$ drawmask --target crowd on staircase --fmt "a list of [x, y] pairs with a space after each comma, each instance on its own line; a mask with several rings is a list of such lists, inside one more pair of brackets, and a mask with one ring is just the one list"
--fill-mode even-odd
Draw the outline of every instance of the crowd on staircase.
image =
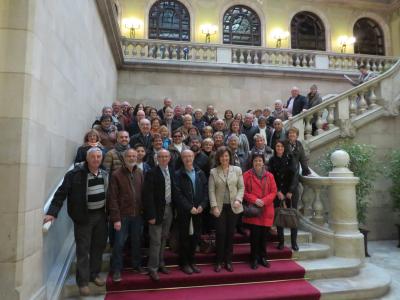
[[[220, 118], [212, 105], [208, 105], [205, 112], [190, 105], [174, 105], [170, 98], [165, 98], [163, 107], [159, 110], [141, 103], [132, 106], [127, 102], [114, 102], [111, 107], [103, 107], [102, 113], [85, 135], [83, 145], [78, 148], [74, 168], [65, 175], [63, 182], [56, 192], [43, 222], [54, 222], [66, 198], [68, 213], [74, 224], [77, 262], [76, 281], [82, 296], [91, 294], [87, 283], [92, 282], [100, 286], [106, 283], [99, 275], [104, 251], [108, 240], [112, 248], [111, 267], [112, 279], [115, 283], [123, 280], [121, 273], [124, 266], [124, 252], [127, 247], [134, 272], [148, 275], [154, 281], [160, 281], [159, 272], [169, 274], [164, 259], [164, 250], [173, 231], [177, 241], [176, 250], [179, 254], [179, 264], [182, 271], [188, 275], [202, 271], [195, 259], [195, 252], [204, 234], [215, 239], [215, 260], [214, 271], [218, 273], [224, 268], [229, 272], [234, 272], [232, 261], [233, 238], [236, 231], [245, 234], [244, 228], [250, 232], [250, 268], [257, 269], [259, 265], [270, 267], [266, 250], [267, 236], [274, 223], [274, 212], [277, 207], [296, 207], [299, 196], [298, 183], [300, 168], [303, 175], [310, 174], [304, 149], [298, 138], [299, 130], [293, 127], [285, 131], [283, 125], [284, 121], [322, 102], [314, 84], [306, 96], [300, 96], [298, 87], [293, 87], [288, 101], [284, 105], [280, 99], [275, 101], [274, 108], [253, 109], [242, 115], [227, 109]], [[291, 249], [297, 252], [297, 228], [291, 228]], [[284, 249], [283, 227], [277, 226], [278, 241], [277, 248]], [[148, 245], [148, 259], [145, 267], [142, 251], [143, 245]], [[127, 239], [131, 244], [126, 247]]]

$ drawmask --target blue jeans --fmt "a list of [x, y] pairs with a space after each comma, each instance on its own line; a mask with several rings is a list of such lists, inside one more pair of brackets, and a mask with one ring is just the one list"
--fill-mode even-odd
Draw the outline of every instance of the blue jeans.
[[141, 216], [130, 216], [126, 217], [123, 217], [121, 221], [121, 229], [115, 232], [114, 242], [112, 254], [112, 271], [121, 271], [123, 267], [123, 254], [124, 246], [128, 236], [130, 236], [131, 248], [131, 253], [132, 267], [135, 268], [141, 266], [141, 239], [143, 228], [143, 220]]

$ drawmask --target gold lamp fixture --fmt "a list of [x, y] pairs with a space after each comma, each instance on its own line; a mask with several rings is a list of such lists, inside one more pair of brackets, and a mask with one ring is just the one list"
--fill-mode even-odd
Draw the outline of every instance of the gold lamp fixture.
[[271, 34], [273, 39], [276, 41], [276, 48], [280, 48], [282, 43], [282, 40], [287, 40], [289, 36], [289, 32], [287, 31], [285, 31], [279, 28], [275, 29], [274, 29]]
[[129, 37], [132, 39], [134, 39], [136, 34], [136, 30], [140, 29], [141, 25], [141, 23], [139, 20], [132, 18], [128, 18], [130, 19], [124, 19], [123, 22], [124, 26], [129, 30]]
[[338, 38], [338, 41], [341, 48], [341, 53], [346, 53], [346, 50], [348, 45], [352, 45], [356, 42], [356, 38], [352, 36], [350, 37], [343, 35]]
[[205, 43], [210, 43], [210, 39], [211, 35], [212, 35], [216, 34], [217, 30], [217, 26], [216, 25], [208, 24], [204, 24], [202, 25], [201, 26], [201, 30], [202, 34], [205, 34]]

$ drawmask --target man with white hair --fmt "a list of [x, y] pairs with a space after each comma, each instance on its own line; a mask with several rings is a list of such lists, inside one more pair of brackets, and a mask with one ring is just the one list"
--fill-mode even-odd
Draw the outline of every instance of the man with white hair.
[[172, 99], [168, 97], [165, 97], [163, 101], [164, 105], [162, 109], [158, 110], [158, 112], [157, 113], [162, 120], [164, 119], [164, 116], [166, 108], [171, 108], [172, 106]]
[[185, 107], [184, 114], [187, 115], [187, 114], [193, 116], [193, 109], [192, 105], [188, 104], [190, 105], [186, 105]]
[[108, 173], [100, 168], [102, 161], [102, 150], [97, 147], [93, 147], [88, 150], [85, 163], [76, 165], [74, 169], [66, 173], [63, 181], [55, 193], [49, 208], [44, 218], [44, 223], [55, 221], [63, 205], [66, 198], [67, 200], [68, 214], [73, 221], [77, 260], [76, 267], [76, 281], [81, 295], [86, 296], [90, 295], [89, 280], [98, 286], [105, 286], [105, 280], [99, 276], [101, 269], [103, 251], [106, 245], [107, 232], [105, 206], [106, 208], [106, 197], [108, 185]]
[[145, 119], [141, 119], [139, 124], [140, 132], [136, 134], [131, 137], [130, 144], [131, 148], [134, 148], [135, 145], [139, 143], [145, 146], [147, 154], [151, 149], [152, 145], [152, 137], [150, 133], [151, 126], [149, 120], [144, 118]]
[[144, 216], [149, 225], [149, 252], [148, 269], [150, 278], [155, 281], [160, 281], [158, 272], [169, 274], [169, 270], [165, 267], [164, 252], [173, 217], [173, 208], [176, 192], [174, 171], [168, 165], [170, 161], [171, 157], [168, 150], [162, 149], [157, 154], [158, 165], [149, 171], [145, 176], [143, 191], [143, 206]]
[[[279, 119], [283, 121], [285, 121], [289, 119], [289, 115], [287, 111], [283, 106], [282, 100], [278, 99], [274, 101], [274, 110], [272, 113], [272, 117], [275, 119]], [[273, 127], [273, 124], [272, 125]]]
[[138, 110], [135, 118], [132, 120], [131, 124], [128, 129], [129, 135], [132, 136], [140, 132], [139, 124], [140, 120], [144, 119], [146, 116], [145, 117], [145, 112], [142, 110]]
[[188, 149], [181, 152], [181, 158], [183, 165], [176, 173], [176, 193], [175, 200], [177, 211], [177, 223], [179, 226], [179, 254], [181, 270], [187, 274], [200, 273], [200, 269], [195, 265], [195, 250], [200, 239], [201, 231], [201, 215], [208, 205], [208, 181], [203, 171], [194, 166], [194, 152]]
[[293, 116], [293, 117], [300, 113], [305, 109], [307, 108], [307, 100], [305, 96], [299, 94], [299, 88], [294, 86], [291, 90], [291, 95], [288, 100], [286, 105], [289, 115]]

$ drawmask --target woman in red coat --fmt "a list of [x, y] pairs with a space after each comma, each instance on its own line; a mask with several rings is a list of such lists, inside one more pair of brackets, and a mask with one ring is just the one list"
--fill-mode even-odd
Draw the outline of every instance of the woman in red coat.
[[244, 179], [245, 191], [243, 200], [255, 205], [264, 209], [261, 215], [256, 217], [243, 217], [243, 222], [249, 225], [251, 233], [250, 237], [251, 251], [251, 261], [250, 265], [252, 269], [256, 269], [258, 266], [258, 262], [265, 267], [269, 267], [269, 263], [267, 259], [266, 246], [266, 241], [268, 232], [274, 221], [274, 209], [273, 202], [276, 196], [277, 190], [276, 184], [273, 175], [265, 169], [265, 156], [261, 153], [255, 152], [251, 158], [252, 169], [249, 170], [243, 174]]

